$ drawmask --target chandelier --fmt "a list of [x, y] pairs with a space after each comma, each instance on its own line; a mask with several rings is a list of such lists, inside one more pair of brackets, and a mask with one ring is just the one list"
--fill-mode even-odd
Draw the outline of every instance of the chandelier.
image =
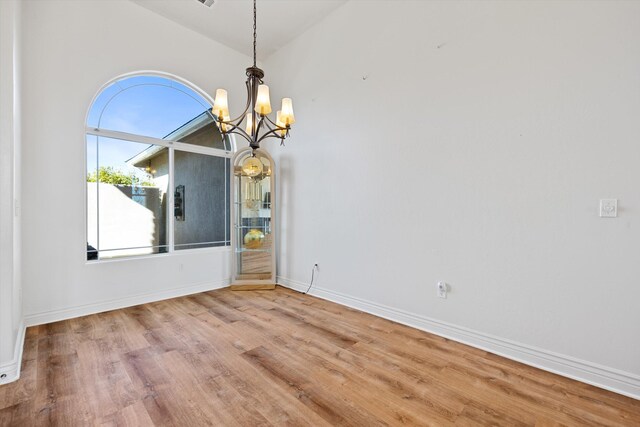
[[[246, 69], [247, 102], [244, 111], [235, 119], [230, 118], [228, 105], [227, 90], [217, 88], [212, 113], [216, 117], [217, 125], [223, 136], [230, 134], [240, 135], [249, 142], [250, 147], [255, 151], [260, 146], [260, 142], [268, 138], [279, 138], [283, 141], [288, 136], [291, 125], [295, 123], [291, 98], [283, 98], [281, 108], [276, 114], [276, 121], [273, 122], [269, 115], [272, 111], [269, 93], [269, 87], [263, 83], [264, 72], [256, 64], [256, 0], [253, 0], [253, 66]], [[244, 129], [242, 123], [245, 122]]]

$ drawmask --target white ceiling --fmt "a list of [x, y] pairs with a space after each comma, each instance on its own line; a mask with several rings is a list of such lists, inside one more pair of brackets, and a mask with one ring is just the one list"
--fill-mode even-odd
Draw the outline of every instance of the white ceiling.
[[[251, 0], [217, 0], [210, 8], [195, 0], [130, 0], [143, 7], [247, 55], [252, 55], [253, 9]], [[340, 6], [348, 0], [257, 0], [258, 59], [263, 60]]]

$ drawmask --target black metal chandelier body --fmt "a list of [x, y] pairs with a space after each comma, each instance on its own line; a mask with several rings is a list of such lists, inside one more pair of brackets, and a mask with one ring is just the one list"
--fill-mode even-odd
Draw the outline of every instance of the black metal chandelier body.
[[263, 70], [257, 67], [256, 62], [256, 14], [256, 0], [253, 0], [253, 66], [246, 69], [247, 102], [244, 110], [237, 118], [230, 119], [226, 91], [222, 89], [217, 89], [212, 113], [223, 136], [230, 134], [240, 135], [249, 142], [250, 147], [255, 150], [260, 147], [262, 141], [269, 138], [277, 138], [283, 141], [289, 134], [291, 126], [295, 121], [291, 98], [283, 98], [281, 110], [277, 112], [275, 122], [268, 116], [271, 112], [271, 108], [269, 96], [269, 88], [263, 82], [264, 74]]

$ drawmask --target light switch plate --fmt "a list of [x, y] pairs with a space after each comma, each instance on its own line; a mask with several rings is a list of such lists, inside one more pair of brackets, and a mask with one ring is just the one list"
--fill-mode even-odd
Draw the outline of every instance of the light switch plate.
[[600, 199], [600, 217], [607, 218], [613, 218], [617, 217], [617, 199]]

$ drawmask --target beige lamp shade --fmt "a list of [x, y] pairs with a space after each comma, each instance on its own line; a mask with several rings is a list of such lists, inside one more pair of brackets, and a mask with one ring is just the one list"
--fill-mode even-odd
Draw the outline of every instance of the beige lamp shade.
[[246, 116], [246, 132], [248, 135], [252, 135], [253, 129], [253, 114], [251, 113], [247, 113]]
[[212, 110], [215, 115], [219, 117], [224, 119], [225, 116], [229, 116], [229, 112], [227, 95], [227, 91], [223, 89], [217, 89], [213, 107]]
[[295, 119], [292, 104], [291, 98], [283, 98], [282, 101], [281, 114], [281, 118], [282, 122], [286, 125], [291, 125], [295, 123]]
[[[277, 111], [276, 118], [276, 125], [280, 128], [285, 128], [286, 126], [284, 122], [282, 121], [281, 116], [282, 116], [281, 111]], [[277, 132], [280, 136], [284, 136], [286, 134], [286, 130], [284, 129], [280, 130], [277, 130]]]
[[261, 115], [266, 115], [271, 113], [272, 109], [271, 110], [269, 91], [269, 86], [262, 84], [258, 86], [256, 102], [255, 111]]

